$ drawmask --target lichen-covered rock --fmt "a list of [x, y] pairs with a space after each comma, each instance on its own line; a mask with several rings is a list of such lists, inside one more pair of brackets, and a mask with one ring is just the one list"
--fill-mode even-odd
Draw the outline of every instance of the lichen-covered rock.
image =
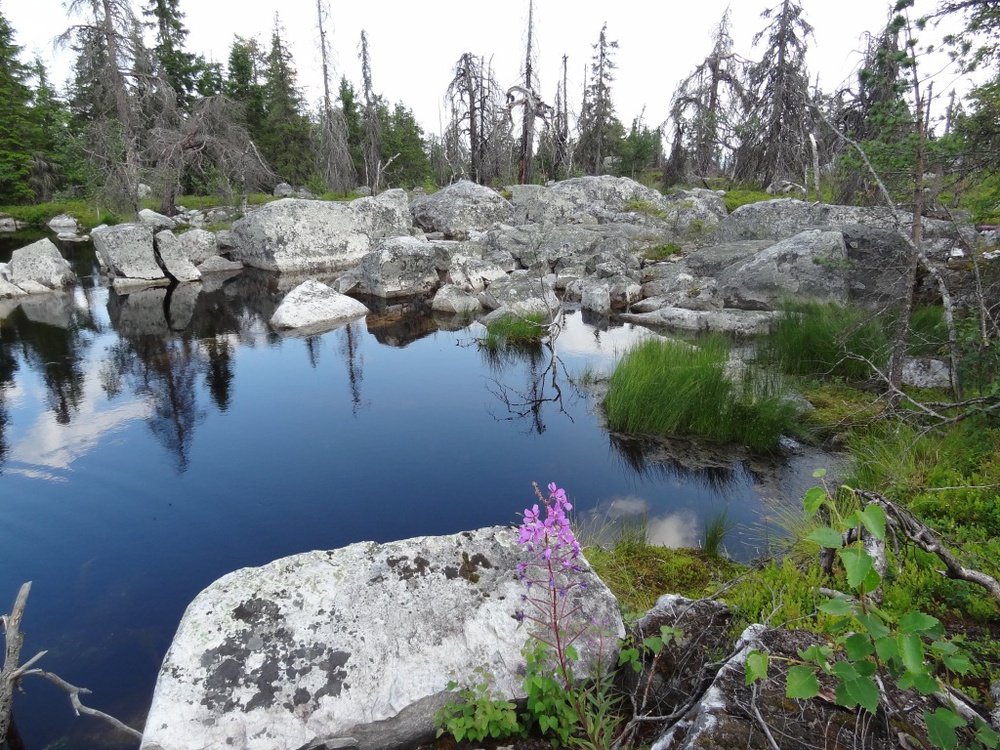
[[484, 306], [491, 310], [504, 309], [507, 313], [520, 316], [537, 315], [552, 317], [557, 313], [560, 307], [560, 302], [554, 290], [555, 275], [540, 276], [527, 270], [513, 272], [505, 277], [495, 281], [478, 297]]
[[[433, 737], [433, 716], [452, 696], [446, 684], [484, 667], [495, 677], [492, 686], [501, 697], [520, 698], [524, 662], [521, 651], [528, 633], [514, 615], [523, 605], [515, 565], [524, 558], [514, 529], [498, 527], [439, 537], [425, 537], [387, 544], [359, 543], [337, 550], [305, 553], [223, 576], [196, 597], [185, 613], [161, 669], [146, 723], [142, 749], [185, 750], [194, 747], [230, 747], [292, 750], [351, 737], [363, 750], [411, 747]], [[606, 648], [605, 660], [615, 657], [615, 637], [624, 634], [615, 599], [583, 562], [588, 588], [572, 590], [583, 609], [573, 616], [577, 624], [597, 620], [613, 635], [602, 643], [579, 640], [581, 678], [590, 673], [597, 648]]]
[[189, 261], [196, 265], [200, 264], [209, 258], [219, 253], [215, 235], [205, 230], [196, 228], [178, 235], [182, 251]]
[[491, 283], [506, 276], [508, 271], [496, 264], [490, 261], [463, 255], [454, 255], [451, 260], [448, 271], [448, 278], [452, 284], [468, 292], [481, 292]]
[[243, 265], [239, 263], [218, 255], [212, 255], [197, 265], [199, 271], [203, 274], [222, 273], [231, 273], [243, 270]]
[[361, 292], [388, 299], [397, 297], [428, 294], [434, 291], [440, 283], [437, 253], [433, 244], [419, 238], [407, 236], [381, 239], [372, 251], [363, 258], [361, 264]]
[[39, 284], [47, 290], [59, 289], [74, 282], [76, 277], [69, 262], [64, 259], [56, 246], [46, 237], [25, 247], [14, 250], [8, 267], [8, 271], [11, 283], [27, 291], [30, 284]]
[[414, 223], [426, 232], [442, 232], [446, 239], [466, 239], [472, 230], [484, 230], [496, 223], [511, 223], [514, 213], [512, 205], [494, 190], [467, 180], [461, 180], [430, 195], [417, 196], [410, 207]]
[[319, 281], [309, 279], [301, 283], [287, 294], [270, 319], [270, 325], [278, 330], [307, 329], [311, 332], [316, 332], [320, 329], [327, 330], [367, 314], [369, 309], [359, 301], [337, 292]]
[[150, 227], [154, 233], [166, 229], [173, 229], [176, 225], [175, 220], [167, 216], [148, 209], [141, 209], [138, 213], [138, 219], [140, 224]]
[[232, 233], [234, 247], [231, 252], [233, 259], [253, 267], [284, 272], [345, 268], [359, 262], [380, 238], [409, 235], [411, 226], [408, 197], [403, 189], [388, 190], [374, 198], [361, 198], [348, 202], [335, 202], [287, 198], [272, 202], [253, 211], [234, 223]]
[[54, 217], [47, 222], [49, 229], [57, 233], [62, 233], [75, 234], [79, 232], [80, 227], [75, 217], [64, 213]]
[[842, 233], [837, 231], [807, 230], [779, 242], [741, 262], [725, 268], [719, 275], [718, 282], [726, 307], [748, 310], [774, 310], [785, 300], [832, 302], [844, 304], [848, 301], [848, 277], [849, 263]]
[[94, 229], [91, 233], [97, 253], [103, 266], [112, 276], [136, 280], [158, 280], [167, 278], [157, 261], [154, 253], [153, 230], [148, 226], [137, 224], [122, 224], [114, 226], [103, 225]]
[[169, 230], [164, 230], [157, 233], [154, 238], [155, 246], [163, 266], [168, 275], [177, 281], [182, 282], [195, 281], [201, 279], [201, 273], [187, 257], [183, 250], [179, 239]]
[[435, 312], [466, 316], [476, 314], [482, 310], [482, 306], [477, 297], [456, 285], [446, 284], [440, 287], [431, 302], [431, 309]]

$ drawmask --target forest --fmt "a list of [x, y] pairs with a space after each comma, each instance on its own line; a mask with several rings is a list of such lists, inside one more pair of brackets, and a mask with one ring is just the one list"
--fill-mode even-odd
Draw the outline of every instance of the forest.
[[[470, 49], [443, 73], [447, 119], [438, 135], [425, 133], [405, 102], [388, 103], [373, 84], [367, 34], [359, 40], [362, 81], [334, 80], [328, 3], [315, 0], [315, 34], [322, 64], [323, 96], [316, 107], [307, 106], [279, 17], [265, 37], [234, 37], [224, 66], [186, 47], [187, 28], [179, 0], [145, 0], [138, 9], [131, 0], [75, 0], [67, 7], [74, 22], [58, 40], [76, 56], [72, 76], [62, 90], [55, 87], [41, 59], [25, 60], [14, 30], [0, 12], [0, 79], [6, 111], [0, 131], [0, 205], [30, 204], [58, 199], [88, 199], [125, 216], [138, 207], [139, 184], [148, 185], [162, 212], [172, 215], [178, 195], [212, 195], [229, 199], [286, 182], [320, 196], [348, 196], [355, 188], [440, 187], [462, 178], [497, 187], [606, 173], [633, 177], [666, 189], [678, 184], [731, 188], [815, 190], [838, 204], [881, 203], [875, 180], [850, 144], [857, 143], [896, 200], [912, 202], [916, 172], [931, 200], [971, 209], [978, 221], [989, 222], [994, 212], [1000, 75], [995, 54], [1000, 12], [989, 0], [942, 0], [932, 17], [912, 17], [909, 1], [888, 9], [886, 26], [867, 32], [864, 60], [852, 85], [828, 92], [811, 83], [806, 61], [813, 31], [801, 1], [783, 0], [763, 13], [751, 60], [735, 54], [729, 11], [711, 31], [711, 46], [672, 92], [668, 121], [650, 125], [640, 116], [627, 125], [617, 117], [614, 101], [617, 44], [604, 25], [595, 41], [583, 91], [568, 90], [565, 57], [554, 95], [543, 93], [536, 67], [531, 2], [519, 80], [498, 81], [490, 60]], [[956, 66], [977, 72], [978, 85], [959, 99], [934, 94], [934, 81], [921, 64], [941, 19], [961, 19], [963, 32], [943, 41]]]

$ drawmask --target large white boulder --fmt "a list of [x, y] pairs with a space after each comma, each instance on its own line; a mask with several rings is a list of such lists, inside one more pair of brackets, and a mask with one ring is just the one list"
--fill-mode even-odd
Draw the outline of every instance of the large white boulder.
[[281, 272], [344, 268], [359, 262], [379, 238], [410, 234], [411, 225], [408, 198], [404, 190], [388, 190], [374, 198], [362, 198], [348, 202], [334, 202], [286, 198], [273, 202], [253, 211], [234, 223], [232, 231], [234, 247], [230, 253], [233, 259], [247, 265]]
[[287, 294], [269, 321], [272, 327], [281, 330], [307, 329], [311, 332], [317, 332], [320, 328], [328, 330], [342, 323], [364, 316], [369, 312], [367, 307], [359, 301], [338, 292], [318, 281], [310, 279], [298, 285]]
[[193, 264], [197, 265], [218, 254], [219, 251], [215, 235], [211, 232], [196, 228], [178, 235], [182, 251]]
[[13, 251], [8, 268], [11, 283], [26, 290], [34, 284], [39, 284], [47, 290], [58, 289], [75, 282], [76, 277], [69, 262], [64, 259], [56, 246], [46, 237], [25, 247]]
[[496, 223], [511, 223], [514, 217], [514, 207], [496, 191], [468, 180], [461, 180], [430, 195], [417, 196], [412, 202], [411, 209], [414, 223], [428, 232], [442, 232], [446, 238], [466, 238], [472, 230], [484, 230]]
[[[517, 563], [526, 559], [512, 528], [496, 527], [447, 536], [425, 537], [385, 544], [359, 543], [337, 550], [304, 553], [226, 575], [199, 594], [186, 610], [160, 671], [141, 747], [145, 750], [187, 750], [194, 747], [238, 747], [247, 749], [290, 750], [353, 738], [362, 749], [412, 747], [433, 737], [433, 716], [454, 694], [446, 690], [449, 680], [473, 677], [475, 668], [483, 667], [494, 676], [493, 689], [506, 698], [521, 697], [527, 631], [516, 615], [523, 607], [524, 586], [516, 578]], [[595, 620], [606, 630], [606, 638], [577, 640], [580, 679], [590, 675], [598, 648], [606, 659], [617, 657], [617, 640], [624, 632], [616, 600], [581, 558], [582, 578], [589, 586], [569, 591], [582, 607], [572, 615], [569, 631]]]

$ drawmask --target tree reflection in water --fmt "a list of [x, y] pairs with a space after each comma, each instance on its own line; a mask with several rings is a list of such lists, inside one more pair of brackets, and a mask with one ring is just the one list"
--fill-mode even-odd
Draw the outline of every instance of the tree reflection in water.
[[[574, 398], [578, 395], [569, 378], [565, 367], [557, 353], [556, 341], [564, 321], [565, 313], [561, 313], [548, 327], [548, 334], [539, 342], [521, 343], [506, 342], [494, 345], [478, 341], [478, 348], [491, 371], [497, 374], [490, 391], [506, 409], [506, 416], [492, 415], [500, 421], [525, 421], [528, 425], [526, 432], [541, 434], [545, 432], [544, 408], [548, 403], [572, 422], [572, 417], [564, 406], [563, 382], [572, 389], [570, 396]], [[526, 365], [524, 387], [514, 387], [501, 381], [502, 374], [520, 364]]]

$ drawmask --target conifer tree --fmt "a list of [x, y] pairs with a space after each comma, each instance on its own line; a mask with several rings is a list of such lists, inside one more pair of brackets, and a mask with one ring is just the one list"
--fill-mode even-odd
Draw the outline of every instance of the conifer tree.
[[745, 111], [737, 130], [739, 142], [735, 155], [735, 175], [738, 180], [768, 186], [780, 178], [802, 179], [809, 163], [808, 136], [812, 129], [808, 80], [805, 64], [806, 41], [813, 29], [806, 21], [800, 0], [782, 0], [779, 4], [763, 12], [762, 17], [770, 20], [769, 25], [754, 37], [754, 45], [767, 41], [760, 61], [749, 69]]
[[611, 91], [616, 65], [614, 58], [619, 43], [607, 38], [607, 23], [602, 26], [598, 40], [593, 46], [594, 52], [590, 67], [590, 83], [586, 86], [579, 124], [580, 135], [575, 154], [575, 161], [590, 174], [598, 175], [604, 173], [605, 158], [616, 156], [619, 142], [624, 134], [624, 128], [616, 116]]
[[35, 196], [29, 184], [33, 153], [40, 144], [42, 132], [31, 113], [32, 93], [27, 84], [28, 68], [18, 59], [21, 49], [14, 42], [13, 31], [5, 17], [0, 12], [0, 204], [30, 202]]
[[297, 73], [294, 67], [292, 56], [284, 40], [280, 21], [276, 15], [268, 54], [266, 58], [265, 79], [263, 92], [264, 117], [258, 144], [271, 168], [283, 179], [298, 185], [306, 184], [315, 175], [309, 119], [303, 114], [303, 102], [297, 84]]

